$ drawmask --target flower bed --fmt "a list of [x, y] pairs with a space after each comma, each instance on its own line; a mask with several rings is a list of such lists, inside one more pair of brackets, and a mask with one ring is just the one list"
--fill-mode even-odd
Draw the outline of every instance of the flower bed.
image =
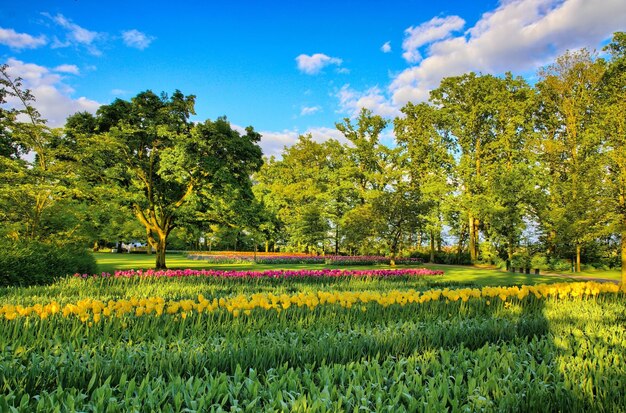
[[415, 277], [444, 275], [443, 271], [423, 269], [386, 269], [364, 270], [327, 269], [311, 270], [307, 269], [291, 270], [240, 271], [234, 270], [208, 270], [204, 269], [200, 270], [191, 269], [177, 270], [154, 270], [150, 269], [146, 270], [138, 269], [140, 270], [131, 270], [117, 271], [113, 274], [104, 272], [100, 274], [74, 274], [74, 277], [81, 278], [112, 278], [155, 277], [165, 277], [169, 278], [190, 277], [233, 278], [318, 278], [357, 277], [382, 277], [387, 278], [408, 276]]
[[[279, 265], [280, 264], [324, 264], [338, 266], [389, 265], [391, 260], [389, 257], [379, 256], [352, 256], [330, 255], [318, 256], [299, 253], [258, 253], [256, 254], [248, 252], [221, 252], [211, 253], [195, 252], [188, 254], [188, 258], [196, 260], [202, 260], [213, 264], [246, 263], [255, 262], [259, 264]], [[396, 258], [394, 264], [403, 265], [411, 265], [421, 264], [422, 260], [418, 258]]]

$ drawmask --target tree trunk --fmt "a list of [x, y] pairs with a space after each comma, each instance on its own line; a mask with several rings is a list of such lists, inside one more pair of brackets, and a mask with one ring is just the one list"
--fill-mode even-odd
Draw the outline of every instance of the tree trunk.
[[625, 216], [622, 224], [621, 239], [621, 281], [622, 287], [626, 292], [626, 218]]
[[166, 261], [165, 257], [166, 249], [166, 236], [159, 234], [159, 237], [157, 245], [156, 256], [156, 269], [166, 269]]
[[475, 262], [477, 258], [476, 249], [476, 241], [475, 234], [476, 236], [475, 220], [472, 214], [470, 212], [469, 217], [469, 249], [471, 262], [473, 263]]
[[268, 253], [269, 251], [269, 240], [266, 240], [265, 243], [265, 253]]
[[463, 249], [466, 228], [463, 224], [459, 232], [459, 236], [457, 248], [457, 257], [460, 263], [461, 256]]
[[95, 252], [99, 251], [100, 247], [98, 240], [97, 239], [94, 243], [93, 250], [93, 252]]
[[391, 266], [395, 266], [395, 262], [396, 254], [398, 243], [397, 239], [394, 238], [391, 245], [391, 253], [390, 264]]
[[338, 255], [339, 251], [339, 225], [336, 225], [335, 232], [335, 252], [334, 250], [335, 255]]
[[436, 231], [432, 230], [430, 232], [430, 254], [429, 261], [430, 263], [434, 263], [435, 253], [435, 232]]
[[576, 247], [576, 263], [575, 270], [577, 273], [581, 272], [581, 248], [580, 244], [577, 244]]

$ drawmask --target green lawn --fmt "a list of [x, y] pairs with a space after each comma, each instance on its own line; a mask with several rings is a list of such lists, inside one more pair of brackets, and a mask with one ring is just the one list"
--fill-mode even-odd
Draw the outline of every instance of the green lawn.
[[[502, 270], [489, 268], [470, 266], [460, 266], [423, 264], [424, 268], [443, 270], [445, 274], [441, 281], [446, 281], [473, 284], [480, 286], [489, 285], [515, 285], [559, 282], [568, 281], [568, 278], [557, 277], [553, 275], [531, 275], [515, 273], [508, 273]], [[183, 269], [187, 268], [198, 269], [253, 270], [263, 270], [280, 268], [289, 269], [316, 268], [338, 268], [334, 266], [317, 265], [305, 264], [278, 265], [256, 264], [208, 264], [204, 261], [188, 259], [184, 254], [168, 254], [166, 260], [168, 267], [172, 269]], [[98, 272], [107, 272], [112, 273], [116, 270], [131, 269], [143, 269], [154, 268], [155, 255], [100, 253], [94, 253], [98, 266]], [[620, 280], [619, 270], [611, 271], [595, 271], [576, 274], [591, 278]], [[352, 269], [371, 269], [373, 266], [353, 266]], [[389, 266], [379, 265], [374, 268], [392, 268]]]
[[600, 270], [593, 269], [591, 270], [584, 270], [579, 273], [573, 273], [570, 271], [563, 272], [564, 275], [579, 277], [603, 279], [610, 279], [618, 281], [622, 280], [621, 279], [621, 273], [620, 269]]

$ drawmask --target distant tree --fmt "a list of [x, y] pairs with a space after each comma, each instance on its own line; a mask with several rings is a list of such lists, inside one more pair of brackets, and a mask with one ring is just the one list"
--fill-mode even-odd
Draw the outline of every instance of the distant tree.
[[537, 86], [539, 102], [537, 127], [541, 137], [537, 151], [541, 154], [540, 159], [544, 168], [546, 201], [541, 223], [548, 235], [547, 239], [552, 248], [557, 245], [570, 245], [575, 255], [575, 270], [580, 271], [582, 246], [601, 235], [607, 228], [606, 205], [601, 202], [602, 184], [603, 179], [601, 145], [602, 139], [594, 124], [600, 113], [599, 87], [605, 71], [604, 64], [586, 50], [567, 52], [540, 72], [540, 79]]
[[374, 114], [369, 110], [363, 108], [353, 125], [352, 119], [344, 118], [343, 122], [335, 123], [336, 127], [352, 145], [347, 151], [349, 161], [349, 178], [353, 181], [357, 188], [359, 200], [362, 204], [366, 202], [369, 191], [380, 191], [385, 187], [386, 179], [384, 172], [388, 159], [388, 148], [380, 143], [380, 135], [389, 122], [379, 116]]
[[119, 191], [145, 229], [148, 242], [156, 251], [156, 268], [166, 268], [165, 255], [167, 239], [172, 230], [187, 220], [206, 218], [216, 209], [234, 206], [241, 199], [252, 199], [250, 175], [260, 167], [262, 160], [259, 145], [260, 135], [249, 126], [243, 136], [233, 129], [224, 117], [195, 125], [188, 119], [194, 112], [195, 96], [184, 96], [180, 91], [175, 91], [171, 97], [164, 94], [159, 96], [148, 90], [127, 101], [119, 100], [99, 108], [94, 121], [81, 113], [68, 119], [68, 124], [87, 130], [95, 124], [97, 128], [83, 141], [84, 155], [80, 158], [83, 168], [91, 171], [84, 174], [99, 177], [103, 184]]
[[494, 131], [494, 113], [497, 102], [495, 92], [498, 80], [495, 76], [470, 73], [461, 76], [444, 78], [439, 87], [431, 92], [431, 100], [439, 110], [443, 127], [455, 138], [455, 145], [459, 152], [456, 174], [459, 180], [461, 192], [458, 200], [465, 210], [467, 214], [469, 237], [469, 250], [472, 262], [477, 260], [479, 248], [478, 244], [481, 225], [481, 218], [484, 214], [485, 206], [492, 204], [488, 192], [488, 181], [486, 171], [492, 155], [490, 148], [495, 140]]
[[534, 135], [533, 117], [535, 106], [534, 92], [525, 80], [508, 74], [494, 82], [493, 95], [495, 99], [491, 116], [493, 117], [492, 127], [493, 139], [486, 147], [488, 155], [484, 167], [487, 184], [486, 193], [489, 202], [483, 204], [483, 215], [486, 221], [485, 232], [494, 244], [501, 245], [506, 255], [507, 264], [510, 264], [527, 222], [535, 218], [531, 212], [536, 202], [537, 172], [536, 174], [537, 156], [531, 149]]
[[620, 235], [621, 275], [622, 286], [626, 286], [626, 114], [626, 33], [620, 32], [614, 34], [612, 42], [604, 49], [610, 53], [610, 59], [602, 79], [600, 96], [602, 104], [600, 110], [599, 125], [603, 140], [603, 151], [608, 173], [607, 179], [602, 182], [602, 187], [607, 195], [608, 204], [614, 214], [618, 231]]
[[28, 89], [23, 88], [21, 79], [12, 77], [7, 65], [0, 65], [0, 205], [0, 220], [2, 224], [1, 233], [15, 241], [42, 241], [60, 243], [76, 242], [81, 239], [84, 226], [80, 218], [80, 206], [76, 199], [73, 187], [73, 174], [65, 157], [62, 143], [63, 137], [59, 130], [51, 129], [33, 105], [35, 99]]
[[443, 212], [444, 204], [448, 202], [452, 192], [451, 177], [454, 164], [450, 139], [440, 128], [440, 122], [437, 111], [434, 107], [426, 103], [415, 104], [409, 103], [401, 109], [405, 116], [394, 119], [394, 130], [398, 143], [403, 149], [407, 173], [416, 190], [420, 192], [423, 213], [425, 213], [425, 230], [429, 233], [430, 245], [430, 261], [434, 262], [435, 245], [441, 238], [441, 232], [443, 228]]

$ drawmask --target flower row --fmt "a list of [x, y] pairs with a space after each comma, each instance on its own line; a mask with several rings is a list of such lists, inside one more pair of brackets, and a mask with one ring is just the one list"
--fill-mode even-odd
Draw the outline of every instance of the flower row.
[[[238, 254], [234, 253], [223, 254], [219, 253], [215, 254], [190, 253], [187, 258], [198, 260], [203, 260], [212, 263], [234, 263], [255, 262], [261, 264], [317, 264], [340, 265], [374, 265], [379, 264], [388, 265], [391, 261], [390, 257], [376, 256], [349, 256], [331, 255], [319, 256], [300, 254], [295, 253], [291, 254], [277, 254], [259, 253], [255, 255], [248, 253], [242, 253]], [[418, 258], [400, 258], [395, 260], [395, 264], [420, 264], [422, 261]]]
[[312, 309], [326, 305], [337, 305], [344, 308], [359, 306], [361, 310], [366, 311], [365, 304], [377, 304], [384, 307], [395, 305], [404, 306], [411, 303], [423, 303], [440, 300], [467, 302], [470, 298], [485, 299], [488, 306], [491, 298], [506, 301], [510, 298], [522, 300], [531, 295], [538, 299], [551, 297], [560, 298], [592, 297], [604, 293], [619, 293], [619, 286], [609, 283], [583, 282], [514, 287], [485, 287], [481, 289], [468, 288], [462, 289], [434, 289], [423, 292], [412, 290], [405, 291], [393, 290], [385, 292], [351, 291], [340, 291], [330, 292], [324, 291], [289, 294], [257, 293], [250, 296], [240, 295], [232, 297], [207, 299], [203, 295], [199, 295], [196, 300], [186, 299], [165, 301], [162, 297], [136, 298], [106, 302], [94, 299], [86, 299], [73, 304], [61, 305], [55, 302], [30, 306], [6, 305], [0, 307], [0, 319], [12, 320], [19, 317], [35, 316], [44, 319], [57, 313], [65, 317], [78, 317], [82, 322], [91, 321], [98, 322], [103, 318], [152, 315], [177, 314], [184, 318], [193, 313], [210, 313], [222, 308], [235, 316], [243, 314], [249, 315], [255, 309], [282, 311], [294, 306]]
[[287, 253], [283, 252], [268, 252], [260, 251], [262, 252], [244, 251], [189, 251], [187, 254], [200, 257], [221, 256], [233, 256], [266, 257], [283, 256], [287, 255], [292, 256], [302, 256], [306, 257], [311, 255], [301, 252], [291, 252]]
[[104, 272], [100, 274], [89, 275], [85, 274], [74, 274], [75, 277], [84, 278], [107, 278], [112, 277], [121, 278], [144, 277], [168, 277], [172, 278], [187, 277], [235, 278], [314, 278], [371, 277], [385, 278], [398, 277], [413, 277], [443, 275], [443, 271], [411, 268], [404, 269], [347, 270], [343, 269], [305, 269], [291, 270], [281, 269], [275, 270], [255, 271], [245, 270], [241, 271], [233, 270], [215, 270], [207, 269], [197, 270], [193, 269], [175, 270], [170, 269], [166, 270], [119, 270], [112, 274]]

